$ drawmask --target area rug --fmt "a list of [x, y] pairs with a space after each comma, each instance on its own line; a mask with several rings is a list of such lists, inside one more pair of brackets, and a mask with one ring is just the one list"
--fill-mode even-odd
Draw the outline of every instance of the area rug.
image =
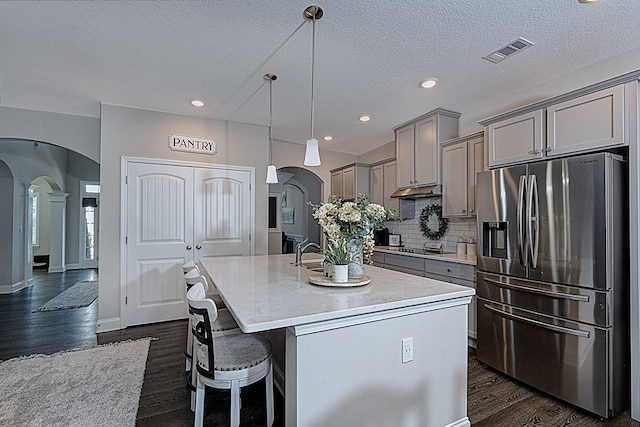
[[40, 355], [11, 359], [0, 364], [0, 426], [135, 426], [136, 417], [150, 342], [150, 338], [116, 343], [83, 350], [77, 350], [46, 356]]
[[34, 312], [45, 311], [49, 311], [82, 307], [87, 306], [93, 302], [98, 296], [98, 285], [97, 281], [84, 281], [76, 284], [56, 296], [34, 311]]

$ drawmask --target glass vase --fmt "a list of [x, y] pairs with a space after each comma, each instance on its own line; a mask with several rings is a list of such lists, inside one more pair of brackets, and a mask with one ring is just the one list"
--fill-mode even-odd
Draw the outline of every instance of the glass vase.
[[352, 261], [348, 264], [348, 275], [349, 279], [358, 279], [364, 277], [363, 258], [364, 260], [363, 249], [362, 244], [358, 244], [356, 240], [354, 239], [349, 241], [349, 249], [351, 253], [352, 257]]

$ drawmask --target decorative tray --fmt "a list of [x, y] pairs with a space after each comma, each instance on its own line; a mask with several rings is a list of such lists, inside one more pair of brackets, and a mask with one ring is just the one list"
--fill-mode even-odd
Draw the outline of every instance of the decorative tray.
[[361, 286], [371, 283], [371, 278], [365, 274], [363, 277], [356, 279], [350, 279], [346, 282], [342, 283], [334, 282], [330, 278], [323, 275], [312, 275], [308, 277], [311, 284], [328, 287], [340, 287], [340, 288]]

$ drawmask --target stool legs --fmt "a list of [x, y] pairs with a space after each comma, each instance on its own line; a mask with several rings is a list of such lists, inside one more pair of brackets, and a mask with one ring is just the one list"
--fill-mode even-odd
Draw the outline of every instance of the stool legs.
[[193, 362], [193, 352], [192, 354], [193, 340], [194, 342], [192, 331], [192, 321], [191, 316], [189, 316], [188, 323], [188, 329], [186, 349], [186, 356], [185, 371], [191, 371], [191, 367]]
[[195, 412], [194, 427], [202, 427], [203, 425], [204, 415], [205, 387], [201, 380], [200, 380], [198, 375], [196, 394], [196, 405]]
[[266, 401], [267, 427], [272, 427], [274, 420], [274, 407], [273, 384], [273, 366], [271, 366], [268, 374], [265, 379], [265, 383], [266, 391], [265, 389]]

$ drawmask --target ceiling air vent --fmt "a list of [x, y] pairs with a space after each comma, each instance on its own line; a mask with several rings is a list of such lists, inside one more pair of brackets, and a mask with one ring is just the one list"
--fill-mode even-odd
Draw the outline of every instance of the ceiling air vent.
[[493, 63], [497, 63], [513, 55], [514, 54], [532, 46], [533, 46], [533, 43], [521, 37], [503, 47], [494, 51], [487, 55], [482, 58]]

